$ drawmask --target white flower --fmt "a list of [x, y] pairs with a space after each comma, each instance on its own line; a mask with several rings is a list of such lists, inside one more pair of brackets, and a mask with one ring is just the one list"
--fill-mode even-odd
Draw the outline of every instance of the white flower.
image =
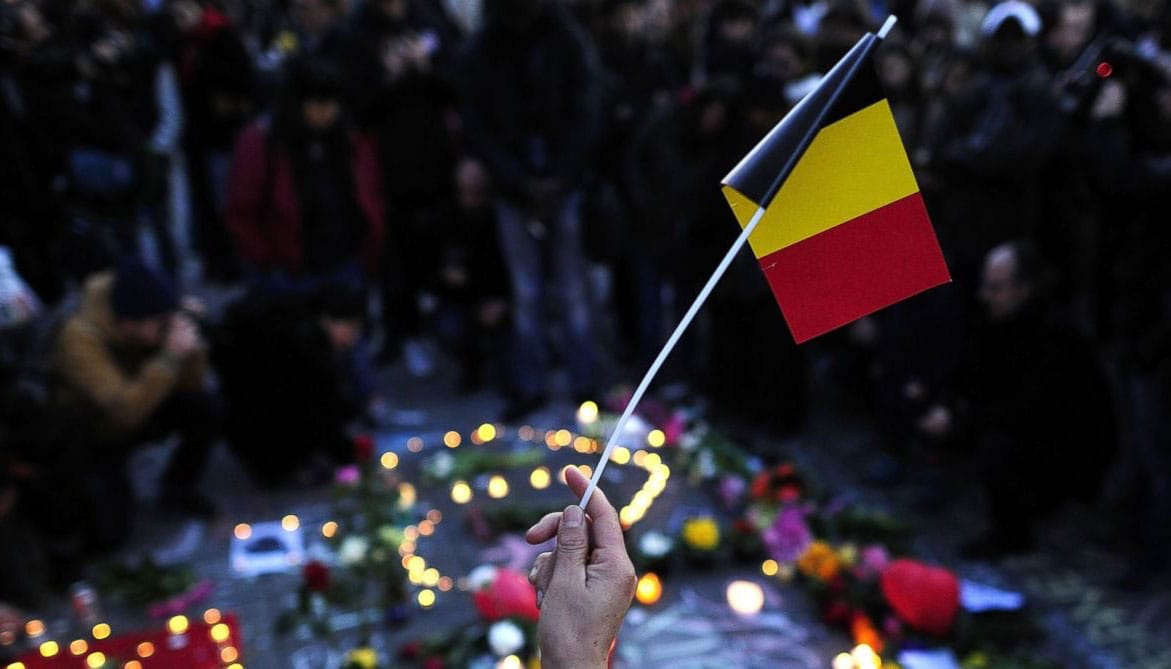
[[495, 623], [488, 631], [488, 643], [493, 652], [498, 658], [515, 653], [524, 646], [525, 640], [523, 631], [513, 622], [506, 620]]
[[673, 546], [673, 542], [671, 538], [659, 532], [653, 531], [645, 533], [640, 539], [638, 546], [642, 555], [651, 558], [659, 558], [668, 554], [671, 550]]
[[709, 479], [713, 477], [717, 474], [717, 469], [713, 454], [710, 450], [702, 450], [698, 457], [698, 470], [699, 474], [702, 479]]
[[694, 451], [699, 445], [702, 440], [706, 435], [707, 431], [707, 427], [698, 427], [694, 429], [686, 432], [680, 437], [680, 447], [686, 451]]
[[447, 452], [441, 452], [433, 456], [428, 463], [428, 469], [431, 474], [437, 478], [445, 479], [451, 475], [455, 466], [455, 461], [454, 456]]
[[338, 552], [338, 560], [344, 566], [351, 566], [362, 562], [365, 558], [368, 547], [368, 542], [364, 537], [356, 536], [347, 536], [342, 542]]
[[473, 569], [469, 574], [467, 578], [468, 587], [473, 591], [478, 591], [487, 587], [495, 580], [497, 569], [494, 565], [482, 565]]

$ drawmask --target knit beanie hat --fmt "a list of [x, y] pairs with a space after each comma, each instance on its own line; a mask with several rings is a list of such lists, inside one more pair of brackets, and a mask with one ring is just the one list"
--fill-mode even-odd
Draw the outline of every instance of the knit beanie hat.
[[111, 298], [111, 304], [115, 317], [121, 320], [142, 320], [166, 314], [177, 309], [179, 300], [176, 290], [171, 280], [163, 274], [147, 266], [135, 257], [121, 260], [116, 269]]

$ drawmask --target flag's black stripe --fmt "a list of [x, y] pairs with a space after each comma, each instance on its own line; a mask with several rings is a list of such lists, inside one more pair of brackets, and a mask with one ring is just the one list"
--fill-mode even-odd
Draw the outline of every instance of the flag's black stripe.
[[864, 74], [864, 82], [872, 78], [874, 87], [878, 86], [871, 57], [879, 41], [872, 33], [861, 39], [834, 67], [819, 83], [817, 87], [795, 106], [769, 133], [722, 181], [759, 205], [766, 206], [789, 175], [819, 130], [827, 124], [861, 109], [882, 97], [880, 87], [877, 98], [861, 105], [874, 90], [869, 83], [864, 83], [857, 92], [849, 90], [853, 80]]
[[870, 62], [862, 65], [855, 76], [841, 92], [824, 119], [821, 126], [825, 127], [850, 115], [864, 109], [885, 98], [885, 94], [878, 78], [874, 65]]

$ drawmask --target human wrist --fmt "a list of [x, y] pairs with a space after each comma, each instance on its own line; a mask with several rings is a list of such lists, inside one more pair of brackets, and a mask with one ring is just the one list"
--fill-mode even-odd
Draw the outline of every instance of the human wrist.
[[549, 653], [542, 649], [541, 658], [541, 665], [543, 669], [608, 669], [608, 653], [600, 657], [591, 657], [589, 653], [584, 652], [576, 653], [570, 651], [553, 653]]

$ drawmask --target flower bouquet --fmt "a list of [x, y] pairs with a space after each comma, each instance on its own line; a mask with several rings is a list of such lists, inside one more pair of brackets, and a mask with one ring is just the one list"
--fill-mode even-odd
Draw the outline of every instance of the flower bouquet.
[[313, 560], [304, 566], [295, 606], [277, 618], [277, 632], [287, 634], [304, 625], [319, 636], [329, 635], [328, 619], [331, 608], [371, 608], [383, 611], [384, 623], [397, 623], [406, 618], [407, 576], [399, 553], [406, 541], [403, 528], [414, 519], [412, 507], [413, 489], [408, 496], [404, 491], [410, 484], [401, 484], [392, 471], [373, 462], [374, 443], [368, 436], [360, 435], [354, 439], [355, 464], [338, 469], [333, 492], [333, 520], [324, 524], [322, 533], [327, 543], [334, 551], [336, 570], [322, 562]]

